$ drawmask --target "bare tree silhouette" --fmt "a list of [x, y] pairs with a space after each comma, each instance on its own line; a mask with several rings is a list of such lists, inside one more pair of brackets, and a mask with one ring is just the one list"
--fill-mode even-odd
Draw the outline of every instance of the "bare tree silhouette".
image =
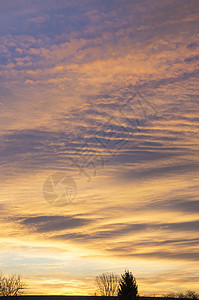
[[118, 291], [119, 279], [119, 277], [118, 276], [113, 274], [114, 273], [104, 273], [96, 277], [95, 284], [97, 288], [97, 289], [101, 296], [116, 296]]
[[173, 298], [184, 299], [199, 300], [199, 294], [197, 292], [190, 290], [187, 291], [183, 293], [184, 292], [175, 292], [169, 293], [165, 295], [165, 298]]
[[22, 280], [21, 275], [4, 275], [0, 274], [0, 296], [17, 296], [22, 294], [24, 289], [27, 287], [26, 283]]

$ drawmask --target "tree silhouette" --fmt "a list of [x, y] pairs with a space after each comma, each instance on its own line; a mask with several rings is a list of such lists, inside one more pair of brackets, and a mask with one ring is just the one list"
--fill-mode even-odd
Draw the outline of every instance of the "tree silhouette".
[[0, 296], [16, 296], [21, 295], [26, 286], [26, 285], [23, 281], [20, 275], [7, 275], [7, 276], [0, 274]]
[[120, 276], [122, 277], [119, 285], [118, 294], [120, 300], [133, 300], [137, 298], [138, 294], [138, 288], [135, 277], [134, 277], [132, 273], [128, 271], [124, 271], [126, 272], [122, 275]]
[[175, 292], [169, 293], [165, 295], [165, 298], [173, 298], [184, 299], [199, 300], [199, 294], [197, 292], [190, 290], [187, 291], [183, 293], [184, 292], [177, 292], [177, 293]]
[[113, 274], [114, 273], [104, 273], [96, 277], [95, 284], [97, 288], [97, 289], [101, 296], [113, 296], [117, 295], [118, 290], [119, 278], [118, 276]]

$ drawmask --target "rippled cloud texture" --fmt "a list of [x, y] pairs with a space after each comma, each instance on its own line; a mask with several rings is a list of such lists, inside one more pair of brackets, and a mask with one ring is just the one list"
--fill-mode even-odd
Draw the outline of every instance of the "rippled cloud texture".
[[[199, 258], [198, 214], [199, 204], [199, 118], [198, 114], [199, 36], [199, 0], [99, 0], [42, 0], [10, 0], [0, 2], [0, 117], [1, 213], [0, 224], [1, 228], [0, 271], [4, 273], [20, 273], [29, 283], [29, 294], [95, 294], [94, 277], [103, 272], [114, 272], [120, 274], [126, 268], [132, 270], [137, 280], [141, 295], [160, 295], [166, 292], [198, 288], [199, 272], [198, 266]], [[47, 177], [56, 172], [62, 172], [76, 181], [77, 195], [72, 203], [63, 207], [52, 206], [43, 199], [42, 187]], [[88, 163], [82, 172], [78, 160]]]

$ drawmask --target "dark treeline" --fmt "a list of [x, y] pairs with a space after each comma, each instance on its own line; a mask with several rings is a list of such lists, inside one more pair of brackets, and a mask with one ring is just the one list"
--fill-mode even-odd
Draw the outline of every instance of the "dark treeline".
[[0, 275], [0, 298], [9, 300], [10, 299], [37, 300], [41, 299], [42, 300], [85, 300], [106, 299], [111, 300], [115, 299], [122, 300], [162, 300], [170, 300], [174, 299], [181, 300], [199, 300], [199, 295], [194, 291], [189, 290], [189, 291], [182, 293], [172, 293], [166, 294], [161, 297], [144, 297], [139, 295], [138, 290], [138, 285], [134, 276], [129, 270], [125, 270], [125, 272], [119, 276], [115, 274], [111, 273], [104, 273], [100, 275], [96, 276], [95, 281], [96, 291], [95, 296], [53, 296], [43, 295], [39, 296], [29, 295], [22, 295], [26, 289], [27, 285], [22, 279], [20, 275]]

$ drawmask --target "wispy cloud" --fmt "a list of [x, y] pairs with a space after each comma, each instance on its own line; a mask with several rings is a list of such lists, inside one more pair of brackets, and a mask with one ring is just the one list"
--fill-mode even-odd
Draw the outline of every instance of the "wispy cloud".
[[[33, 286], [37, 285], [41, 293], [58, 294], [72, 293], [92, 294], [94, 290], [93, 279], [99, 272], [112, 271], [120, 273], [126, 268], [132, 268], [138, 281], [141, 294], [159, 294], [175, 289], [177, 283], [179, 289], [197, 289], [198, 271], [196, 267], [198, 260], [198, 139], [199, 129], [198, 106], [198, 14], [199, 6], [197, 0], [129, 1], [78, 1], [56, 1], [52, 0], [23, 2], [23, 1], [0, 2], [0, 61], [1, 97], [0, 101], [1, 123], [0, 151], [1, 179], [1, 271], [20, 273], [31, 282], [30, 292], [39, 294]], [[42, 187], [47, 177], [58, 171], [73, 177], [78, 187], [78, 194], [71, 204], [62, 208], [50, 206], [43, 198]], [[88, 167], [85, 174], [78, 166], [85, 160]], [[88, 164], [88, 155], [92, 160], [93, 164]]]

